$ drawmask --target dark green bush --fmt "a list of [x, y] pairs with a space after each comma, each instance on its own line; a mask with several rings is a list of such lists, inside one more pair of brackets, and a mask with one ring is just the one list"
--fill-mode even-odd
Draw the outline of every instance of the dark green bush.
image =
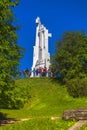
[[87, 97], [87, 77], [85, 78], [80, 78], [82, 79], [78, 78], [75, 78], [68, 81], [67, 82], [66, 87], [67, 85], [67, 90], [71, 96], [76, 97]]
[[18, 98], [14, 100], [11, 105], [12, 108], [17, 109], [23, 108], [23, 107], [25, 103], [23, 98]]

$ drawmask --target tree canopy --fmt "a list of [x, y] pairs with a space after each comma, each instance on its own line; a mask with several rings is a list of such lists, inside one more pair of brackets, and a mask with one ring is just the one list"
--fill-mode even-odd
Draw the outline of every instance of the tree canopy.
[[13, 12], [13, 8], [18, 4], [18, 0], [1, 0], [0, 3], [0, 102], [1, 106], [4, 106], [9, 108], [10, 107], [14, 106], [15, 99], [15, 95], [13, 93], [14, 88], [15, 90], [15, 86], [13, 76], [15, 76], [16, 72], [16, 70], [17, 70], [20, 63], [20, 59], [23, 55], [23, 50], [17, 43], [17, 39], [18, 37], [16, 33], [17, 28], [13, 23], [15, 20]]
[[[52, 63], [51, 67], [53, 71], [53, 75], [58, 78], [59, 78], [61, 77], [62, 82], [68, 82], [73, 79], [80, 78], [78, 79], [87, 78], [87, 35], [85, 33], [81, 32], [67, 32], [63, 35], [62, 39], [59, 40], [56, 44], [56, 51], [52, 58]], [[59, 74], [61, 74], [61, 76], [59, 77]]]

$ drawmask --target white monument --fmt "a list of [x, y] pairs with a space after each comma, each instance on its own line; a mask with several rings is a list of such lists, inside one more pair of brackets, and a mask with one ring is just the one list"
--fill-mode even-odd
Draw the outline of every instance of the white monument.
[[[36, 25], [37, 23], [36, 30], [36, 37], [34, 49], [33, 56], [33, 61], [32, 70], [35, 69], [35, 70], [41, 67], [42, 68], [45, 66], [47, 69], [48, 71], [50, 64], [50, 54], [48, 50], [48, 38], [52, 36], [50, 35], [52, 34], [48, 33], [48, 29], [45, 28], [43, 24], [42, 25], [39, 17], [37, 17], [36, 20]], [[33, 74], [32, 72], [32, 76], [33, 78]]]

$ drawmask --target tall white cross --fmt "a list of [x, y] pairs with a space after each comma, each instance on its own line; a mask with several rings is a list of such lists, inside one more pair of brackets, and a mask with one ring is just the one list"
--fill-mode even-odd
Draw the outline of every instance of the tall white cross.
[[[44, 65], [47, 69], [49, 69], [50, 63], [50, 54], [48, 50], [48, 38], [52, 36], [51, 33], [48, 33], [48, 29], [45, 28], [43, 24], [42, 25], [39, 17], [37, 17], [36, 20], [36, 25], [37, 23], [36, 30], [36, 37], [34, 49], [33, 56], [33, 61], [32, 70], [35, 69], [35, 70], [39, 68], [40, 67], [42, 67], [43, 69]], [[33, 73], [32, 76], [33, 78]]]

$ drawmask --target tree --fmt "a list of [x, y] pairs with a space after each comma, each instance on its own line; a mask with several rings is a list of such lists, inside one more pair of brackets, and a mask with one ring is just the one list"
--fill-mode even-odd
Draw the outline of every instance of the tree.
[[[63, 38], [56, 43], [56, 51], [53, 57], [52, 58], [52, 66], [54, 66], [54, 70], [56, 71], [52, 73], [55, 73], [55, 77], [58, 77], [58, 73], [61, 73], [62, 78], [62, 82], [65, 82], [67, 84], [73, 79], [79, 78], [79, 80], [84, 79], [82, 78], [87, 78], [87, 36], [82, 32], [66, 32], [65, 34], [64, 32]], [[71, 83], [72, 85], [72, 82]], [[70, 90], [70, 87], [69, 88]]]
[[17, 39], [18, 37], [16, 33], [17, 27], [13, 25], [14, 19], [14, 15], [12, 9], [18, 4], [18, 0], [2, 0], [4, 1], [0, 1], [0, 106], [8, 108], [14, 107], [17, 99], [17, 96], [16, 99], [14, 94], [15, 86], [15, 82], [13, 78], [16, 74], [16, 70], [18, 69], [20, 59], [23, 55], [23, 49], [17, 45]]

